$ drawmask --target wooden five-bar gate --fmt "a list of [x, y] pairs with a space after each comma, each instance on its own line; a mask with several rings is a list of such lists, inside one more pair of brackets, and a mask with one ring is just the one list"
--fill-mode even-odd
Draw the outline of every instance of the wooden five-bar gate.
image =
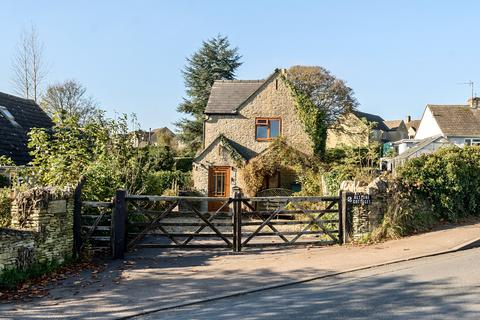
[[[124, 190], [117, 190], [114, 202], [100, 202], [76, 201], [75, 218], [77, 229], [75, 233], [76, 247], [78, 251], [87, 246], [93, 249], [110, 250], [114, 258], [122, 258], [125, 252], [134, 248], [227, 248], [239, 253], [246, 248], [265, 247], [342, 244], [348, 241], [349, 229], [347, 194], [341, 192], [339, 196], [325, 197], [245, 197], [238, 191], [234, 197], [225, 198], [185, 196], [154, 196], [130, 195]], [[208, 208], [219, 208], [209, 212]], [[214, 202], [214, 206], [208, 205]]]

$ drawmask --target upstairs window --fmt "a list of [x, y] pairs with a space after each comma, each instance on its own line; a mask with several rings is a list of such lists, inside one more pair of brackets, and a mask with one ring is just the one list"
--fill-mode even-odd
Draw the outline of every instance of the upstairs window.
[[279, 137], [281, 133], [281, 118], [256, 118], [256, 141], [265, 141], [272, 140]]

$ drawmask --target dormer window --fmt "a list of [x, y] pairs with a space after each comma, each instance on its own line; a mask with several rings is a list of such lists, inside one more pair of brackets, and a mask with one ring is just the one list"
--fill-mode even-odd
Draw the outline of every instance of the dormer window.
[[20, 127], [20, 125], [16, 122], [14, 117], [10, 112], [5, 106], [0, 106], [0, 115], [1, 115], [5, 118], [13, 125], [17, 127]]
[[272, 140], [279, 137], [281, 133], [281, 118], [256, 118], [256, 141], [265, 141]]

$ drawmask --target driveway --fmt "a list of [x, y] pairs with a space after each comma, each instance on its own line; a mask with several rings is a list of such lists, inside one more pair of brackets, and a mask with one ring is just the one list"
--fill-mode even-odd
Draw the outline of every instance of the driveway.
[[127, 316], [132, 316], [190, 303], [282, 285], [289, 283], [330, 276], [355, 270], [444, 252], [460, 247], [480, 238], [480, 224], [472, 224], [459, 227], [444, 228], [437, 231], [371, 246], [333, 246], [329, 247], [255, 251], [249, 251], [238, 254], [222, 251], [164, 251], [152, 249], [146, 249], [129, 254], [124, 261], [107, 261], [105, 271], [94, 274], [90, 271], [85, 271], [51, 287], [49, 295], [44, 298], [5, 304], [0, 304], [0, 314], [3, 319], [42, 319], [51, 318], [74, 319], [116, 319]]

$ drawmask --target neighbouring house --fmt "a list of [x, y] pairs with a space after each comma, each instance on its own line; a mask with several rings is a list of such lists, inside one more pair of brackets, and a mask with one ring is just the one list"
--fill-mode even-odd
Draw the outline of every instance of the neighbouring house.
[[[282, 78], [285, 70], [277, 70], [265, 80], [222, 80], [214, 82], [205, 111], [203, 148], [194, 160], [192, 174], [194, 188], [204, 195], [215, 197], [231, 197], [234, 190], [241, 190], [248, 195], [249, 191], [243, 178], [242, 167], [260, 155], [265, 155], [274, 140], [281, 136], [285, 143], [306, 155], [313, 155], [313, 143], [297, 113], [294, 97], [289, 87]], [[347, 121], [342, 124], [344, 132], [336, 131], [337, 137], [332, 139], [332, 130], [328, 134], [327, 147], [343, 144], [350, 144], [359, 141], [364, 144], [368, 143], [371, 134], [362, 119], [375, 122], [373, 135], [375, 139], [381, 140], [384, 133], [390, 131], [381, 117], [355, 111], [353, 114], [345, 117]], [[277, 188], [299, 190], [294, 171], [281, 169], [275, 175], [264, 179], [263, 189]], [[362, 137], [357, 137], [351, 132], [356, 132]], [[366, 126], [359, 129], [360, 124]]]
[[33, 128], [51, 128], [53, 123], [49, 116], [33, 101], [0, 92], [0, 156], [5, 156], [11, 158], [16, 165], [26, 165], [31, 161], [27, 144], [28, 142], [28, 132]]
[[419, 127], [421, 120], [412, 120], [410, 115], [408, 116], [407, 117], [405, 123], [407, 130], [409, 139], [414, 139]]
[[147, 131], [142, 130], [138, 130], [134, 132], [134, 139], [133, 143], [135, 147], [139, 147], [141, 148], [149, 145], [160, 146], [168, 146], [175, 150], [179, 150], [183, 148], [183, 144], [179, 140], [175, 134], [167, 126], [162, 128], [158, 128]]
[[408, 160], [419, 156], [425, 154], [429, 154], [434, 152], [443, 147], [452, 146], [452, 143], [446, 138], [441, 135], [437, 135], [420, 140], [421, 141], [416, 140], [411, 147], [403, 151], [398, 155], [392, 158], [381, 158], [381, 169], [394, 172]]
[[480, 97], [475, 97], [468, 100], [467, 105], [435, 105], [429, 104], [426, 107], [416, 134], [415, 139], [419, 140], [439, 135], [445, 137], [452, 143], [458, 146], [473, 145], [480, 145]]
[[377, 115], [367, 113], [358, 111], [353, 111], [345, 116], [335, 129], [329, 129], [327, 139], [327, 148], [334, 148], [342, 145], [353, 146], [367, 146], [369, 143], [374, 142], [385, 143], [399, 140], [407, 137], [408, 133], [405, 123], [401, 120], [394, 120], [388, 121]]

